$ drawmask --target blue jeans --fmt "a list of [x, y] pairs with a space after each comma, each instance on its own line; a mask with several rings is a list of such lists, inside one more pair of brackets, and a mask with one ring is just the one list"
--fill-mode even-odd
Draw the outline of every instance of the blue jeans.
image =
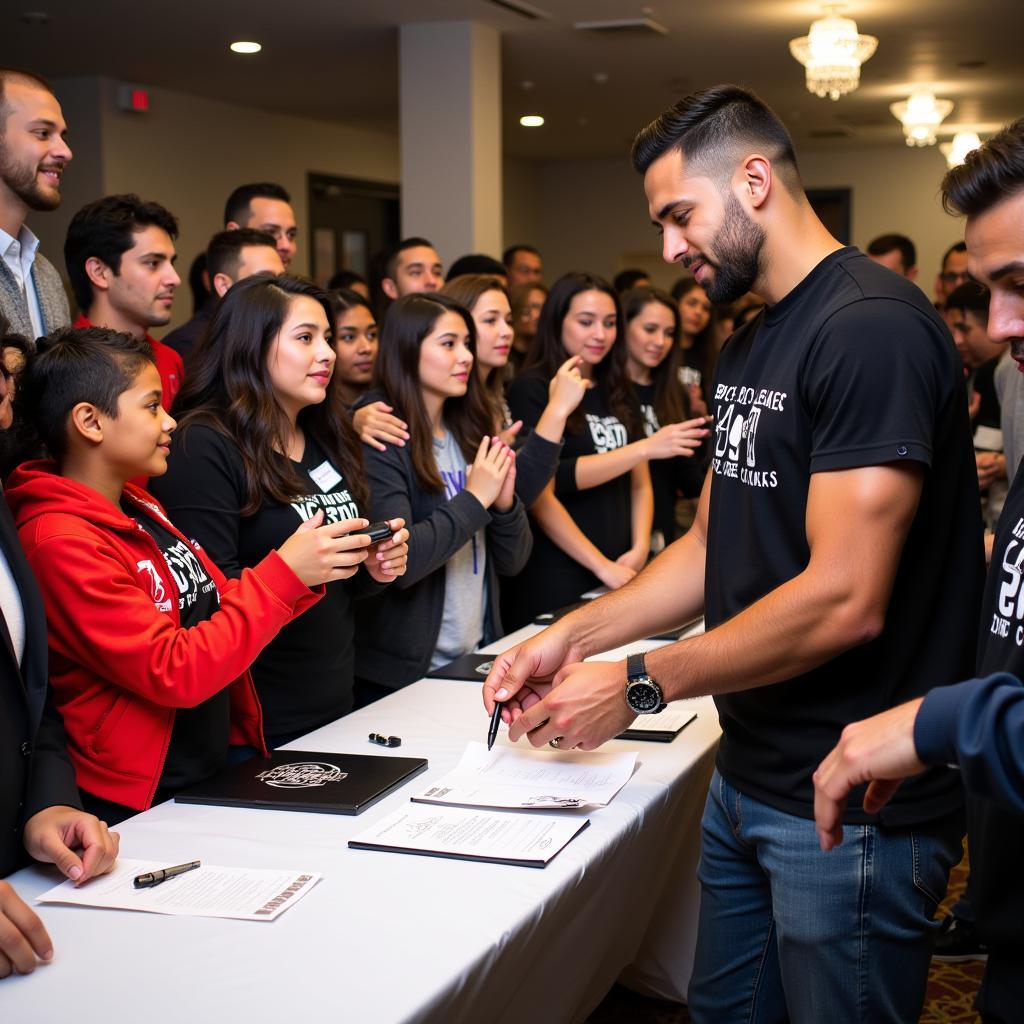
[[844, 826], [844, 844], [827, 854], [820, 851], [813, 821], [789, 815], [741, 793], [714, 772], [702, 822], [701, 901], [698, 941], [688, 999], [690, 1014], [695, 1024], [771, 1024], [792, 1021], [798, 1024], [907, 1024], [918, 1020], [924, 1000], [936, 906], [945, 893], [950, 868], [960, 859], [963, 821], [960, 815], [913, 829], [860, 825]]

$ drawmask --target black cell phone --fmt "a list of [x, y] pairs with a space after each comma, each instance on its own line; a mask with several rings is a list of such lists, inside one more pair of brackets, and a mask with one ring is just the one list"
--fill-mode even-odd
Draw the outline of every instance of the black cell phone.
[[381, 521], [371, 524], [362, 532], [369, 536], [372, 543], [376, 543], [390, 537], [394, 532], [387, 521]]

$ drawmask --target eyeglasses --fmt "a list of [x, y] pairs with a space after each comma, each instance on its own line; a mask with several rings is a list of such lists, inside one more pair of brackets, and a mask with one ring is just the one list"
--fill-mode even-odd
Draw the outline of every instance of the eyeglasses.
[[940, 273], [940, 277], [942, 281], [949, 284], [958, 283], [965, 283], [972, 280], [971, 275], [966, 271], [959, 272], [945, 271]]

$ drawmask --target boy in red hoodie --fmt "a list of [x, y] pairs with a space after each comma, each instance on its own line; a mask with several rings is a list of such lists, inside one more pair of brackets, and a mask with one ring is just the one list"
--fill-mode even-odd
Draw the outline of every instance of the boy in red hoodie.
[[70, 753], [85, 806], [112, 824], [223, 768], [231, 743], [264, 751], [259, 704], [248, 668], [257, 654], [279, 629], [320, 598], [321, 584], [353, 575], [368, 553], [365, 518], [321, 526], [321, 514], [302, 524], [282, 546], [236, 580], [227, 580], [202, 551], [175, 529], [155, 500], [128, 480], [164, 474], [175, 422], [161, 407], [161, 380], [148, 346], [126, 334], [100, 328], [65, 329], [42, 341], [19, 386], [19, 408], [56, 460], [24, 463], [10, 477], [6, 493], [25, 551], [43, 593], [49, 633], [50, 673], [55, 703], [64, 716]]

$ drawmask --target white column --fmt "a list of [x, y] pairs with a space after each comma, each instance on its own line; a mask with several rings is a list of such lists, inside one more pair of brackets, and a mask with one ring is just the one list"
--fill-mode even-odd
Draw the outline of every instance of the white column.
[[490, 26], [465, 21], [406, 24], [400, 30], [401, 213], [403, 237], [422, 236], [433, 242], [447, 268], [459, 256], [480, 251], [500, 259], [502, 247], [502, 193], [500, 35]]

